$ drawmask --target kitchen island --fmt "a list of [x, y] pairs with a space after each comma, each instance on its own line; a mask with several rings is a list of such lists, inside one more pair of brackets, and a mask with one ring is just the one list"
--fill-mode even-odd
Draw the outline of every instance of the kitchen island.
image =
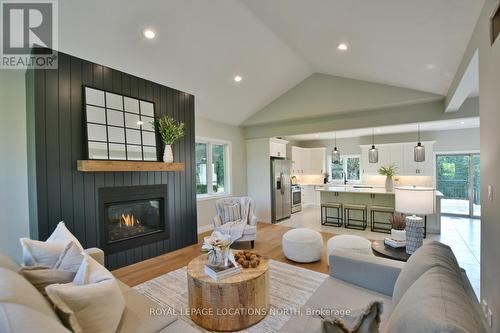
[[[395, 195], [393, 191], [387, 191], [384, 187], [366, 186], [362, 185], [338, 186], [325, 185], [323, 186], [316, 186], [314, 189], [320, 193], [320, 200], [321, 204], [335, 203], [350, 204], [359, 204], [366, 205], [369, 211], [370, 206], [380, 206], [395, 207]], [[442, 192], [436, 191], [436, 200], [435, 204], [436, 210], [436, 214], [427, 216], [427, 233], [440, 233], [441, 225], [440, 215], [441, 207], [441, 199], [443, 196]], [[368, 226], [367, 230], [369, 230], [370, 221], [368, 217]]]

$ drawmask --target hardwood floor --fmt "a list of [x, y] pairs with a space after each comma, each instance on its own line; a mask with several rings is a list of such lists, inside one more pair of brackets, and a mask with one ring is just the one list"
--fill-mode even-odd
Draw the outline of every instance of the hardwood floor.
[[[198, 235], [198, 243], [188, 247], [125, 267], [113, 271], [114, 276], [129, 286], [134, 286], [185, 266], [194, 258], [201, 254], [200, 250], [204, 237], [211, 234], [211, 231]], [[281, 244], [282, 240], [282, 235], [291, 228], [287, 227], [262, 223], [258, 223], [258, 232], [254, 250], [260, 254], [267, 255], [272, 259], [282, 262], [312, 270], [324, 273], [328, 273], [328, 267], [324, 254], [319, 262], [302, 264], [293, 262], [284, 257]], [[233, 249], [250, 249], [250, 243], [243, 243], [234, 244]], [[326, 251], [326, 242], [334, 235], [331, 233], [326, 233], [322, 232], [324, 243], [324, 251]]]

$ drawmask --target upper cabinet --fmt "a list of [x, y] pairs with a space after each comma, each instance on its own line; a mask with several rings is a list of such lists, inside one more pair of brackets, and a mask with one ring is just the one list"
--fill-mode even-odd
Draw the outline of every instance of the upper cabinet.
[[317, 175], [321, 175], [325, 172], [326, 156], [326, 149], [324, 148], [311, 148], [313, 149], [309, 149], [310, 158], [309, 159], [310, 163], [309, 164], [309, 174]]
[[361, 158], [361, 167], [363, 174], [370, 175], [378, 174], [378, 169], [382, 166], [387, 166], [393, 164], [397, 167], [397, 175], [410, 175], [433, 176], [434, 172], [433, 167], [433, 142], [423, 142], [426, 152], [426, 161], [418, 163], [414, 161], [414, 154], [413, 150], [415, 145], [414, 143], [407, 143], [385, 144], [376, 145], [377, 149], [378, 149], [379, 159], [378, 163], [369, 163], [368, 158], [368, 152], [371, 146], [361, 146], [362, 155]]
[[299, 175], [320, 175], [325, 172], [326, 156], [326, 148], [304, 148], [292, 146], [289, 151], [290, 153], [289, 159], [293, 160], [292, 161], [292, 174]]
[[286, 158], [287, 156], [287, 145], [288, 141], [280, 139], [275, 138], [271, 138], [270, 141], [270, 145], [269, 149], [271, 158], [272, 157], [277, 157]]
[[405, 175], [413, 175], [432, 176], [434, 175], [433, 162], [433, 143], [427, 142], [423, 142], [422, 144], [425, 148], [425, 153], [426, 157], [424, 162], [414, 162], [414, 148], [415, 144], [403, 144], [403, 173], [398, 174]]

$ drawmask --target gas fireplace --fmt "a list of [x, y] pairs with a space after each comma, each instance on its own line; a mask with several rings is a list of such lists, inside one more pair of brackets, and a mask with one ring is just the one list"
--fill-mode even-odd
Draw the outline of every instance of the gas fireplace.
[[106, 204], [105, 209], [106, 213], [105, 216], [106, 232], [108, 243], [116, 242], [135, 237], [157, 232], [162, 230], [161, 217], [160, 210], [161, 200], [154, 199], [152, 200], [144, 200]]
[[168, 238], [168, 223], [166, 223], [167, 185], [152, 185], [148, 186], [117, 187], [109, 188], [99, 188], [100, 215], [100, 242], [102, 247], [106, 253], [111, 253], [151, 243], [159, 240]]

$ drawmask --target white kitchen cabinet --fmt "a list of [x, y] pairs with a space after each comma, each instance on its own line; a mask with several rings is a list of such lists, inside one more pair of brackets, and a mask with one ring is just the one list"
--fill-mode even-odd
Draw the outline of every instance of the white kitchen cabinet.
[[299, 175], [320, 175], [324, 173], [326, 161], [325, 148], [303, 148], [293, 146], [290, 150], [291, 155], [290, 158], [293, 161], [292, 166], [292, 174]]
[[292, 160], [292, 175], [298, 175], [302, 174], [303, 169], [302, 158], [302, 148], [298, 147], [292, 146], [290, 150], [291, 156], [288, 157]]
[[378, 163], [369, 163], [368, 152], [371, 147], [367, 145], [361, 146], [362, 155], [361, 158], [361, 169], [365, 175], [374, 175], [378, 174], [378, 169], [382, 166], [387, 166], [394, 164], [397, 168], [397, 175], [408, 175], [433, 176], [434, 172], [433, 167], [433, 160], [434, 156], [433, 151], [433, 142], [424, 142], [423, 144], [426, 150], [426, 161], [419, 163], [414, 161], [414, 143], [406, 143], [384, 144], [376, 145], [379, 155], [379, 159]]
[[271, 158], [272, 157], [277, 157], [286, 158], [287, 154], [286, 155], [287, 148], [286, 146], [288, 142], [287, 141], [275, 138], [271, 138], [270, 141], [270, 149], [269, 149]]
[[311, 164], [310, 157], [311, 159], [311, 154], [309, 149], [301, 149], [299, 154], [300, 166], [300, 173], [305, 175], [309, 174], [310, 166], [311, 168]]
[[302, 198], [302, 205], [305, 207], [319, 207], [320, 205], [320, 192], [315, 190], [316, 186], [312, 185], [303, 185], [305, 186], [301, 186]]
[[363, 174], [372, 175], [374, 174], [378, 174], [378, 170], [380, 166], [384, 165], [384, 162], [382, 162], [382, 157], [387, 155], [384, 151], [384, 147], [377, 146], [379, 156], [379, 160], [378, 163], [370, 163], [369, 160], [369, 150], [372, 146], [363, 146], [362, 148], [361, 167]]
[[393, 145], [387, 146], [389, 151], [389, 155], [390, 157], [388, 163], [389, 164], [394, 164], [397, 168], [397, 173], [404, 169], [403, 164], [403, 146], [398, 144], [399, 145]]
[[325, 172], [326, 156], [326, 149], [324, 148], [315, 148], [313, 149], [309, 149], [309, 155], [310, 153], [309, 160], [310, 162], [308, 166], [308, 174], [316, 175], [320, 175], [324, 173]]
[[407, 175], [432, 176], [434, 175], [433, 166], [433, 161], [434, 157], [433, 148], [433, 143], [421, 143], [425, 148], [425, 157], [426, 157], [424, 162], [414, 162], [414, 150], [415, 144], [407, 144], [403, 145], [403, 173], [400, 174]]

